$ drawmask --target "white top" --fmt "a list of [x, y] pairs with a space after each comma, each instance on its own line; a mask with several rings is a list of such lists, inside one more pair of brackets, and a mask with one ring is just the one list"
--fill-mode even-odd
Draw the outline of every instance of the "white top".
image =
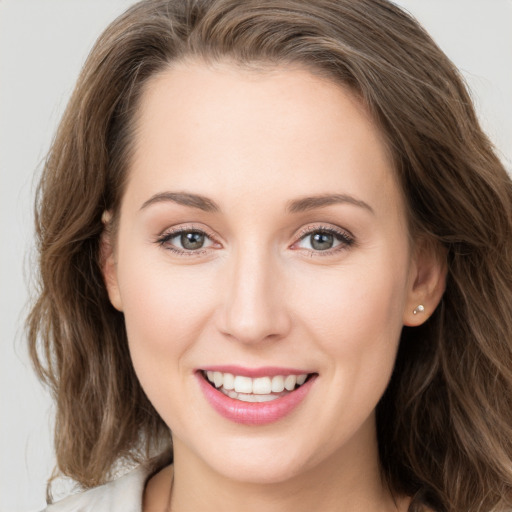
[[67, 497], [62, 500], [48, 506], [42, 512], [142, 512], [142, 506], [143, 494], [146, 482], [149, 476], [154, 473], [154, 468], [142, 465], [116, 480], [84, 492]]

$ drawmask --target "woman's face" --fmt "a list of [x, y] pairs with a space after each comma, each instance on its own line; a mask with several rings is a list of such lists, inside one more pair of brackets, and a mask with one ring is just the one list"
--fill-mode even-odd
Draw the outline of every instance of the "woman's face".
[[376, 442], [374, 410], [389, 381], [403, 323], [421, 322], [411, 313], [421, 299], [421, 275], [407, 232], [404, 203], [382, 135], [353, 93], [299, 68], [245, 72], [227, 64], [211, 66], [191, 62], [174, 66], [152, 79], [145, 91], [138, 116], [134, 157], [121, 207], [119, 229], [103, 266], [112, 304], [124, 313], [132, 360], [145, 392], [173, 433], [175, 460], [240, 481], [280, 482], [314, 469], [376, 466]]

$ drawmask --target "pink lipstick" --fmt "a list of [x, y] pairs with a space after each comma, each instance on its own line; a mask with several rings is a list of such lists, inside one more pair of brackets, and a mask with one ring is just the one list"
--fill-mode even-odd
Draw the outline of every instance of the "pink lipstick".
[[196, 372], [199, 385], [206, 399], [216, 412], [225, 418], [235, 423], [247, 425], [264, 425], [278, 421], [285, 417], [295, 410], [310, 391], [318, 375], [294, 369], [271, 367], [252, 369], [243, 368], [235, 366], [206, 367]]

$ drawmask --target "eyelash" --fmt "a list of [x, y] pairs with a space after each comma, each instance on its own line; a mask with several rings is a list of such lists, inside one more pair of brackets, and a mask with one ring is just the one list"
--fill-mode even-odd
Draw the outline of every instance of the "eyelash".
[[332, 235], [340, 244], [333, 248], [326, 250], [311, 250], [307, 249], [311, 254], [311, 256], [332, 256], [332, 255], [349, 248], [355, 244], [355, 237], [347, 231], [326, 226], [315, 226], [301, 230], [298, 236], [298, 240], [292, 245], [295, 245], [309, 236], [316, 233]]
[[[292, 245], [295, 245], [309, 236], [316, 233], [332, 235], [340, 244], [333, 248], [325, 250], [316, 250], [304, 249], [310, 252], [311, 256], [328, 256], [347, 249], [355, 244], [355, 238], [347, 231], [325, 226], [313, 226], [315, 227], [305, 228], [299, 233], [297, 241]], [[180, 256], [200, 256], [208, 252], [208, 248], [202, 248], [195, 250], [183, 250], [169, 244], [170, 240], [186, 233], [196, 233], [204, 235], [215, 244], [216, 242], [214, 235], [206, 230], [191, 226], [189, 227], [182, 227], [174, 230], [168, 231], [158, 236], [155, 242], [162, 247]]]
[[214, 234], [202, 228], [201, 229], [193, 226], [184, 226], [186, 227], [181, 227], [174, 230], [167, 231], [156, 238], [156, 243], [165, 249], [170, 251], [180, 256], [200, 256], [207, 252], [209, 248], [202, 248], [195, 250], [186, 250], [180, 249], [168, 243], [173, 239], [185, 233], [196, 233], [204, 235], [207, 238], [215, 243], [216, 242]]

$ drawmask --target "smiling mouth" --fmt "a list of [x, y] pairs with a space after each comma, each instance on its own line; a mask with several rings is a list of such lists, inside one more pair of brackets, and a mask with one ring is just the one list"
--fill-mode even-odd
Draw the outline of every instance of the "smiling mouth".
[[240, 375], [235, 375], [231, 373], [216, 371], [202, 371], [201, 372], [203, 377], [208, 383], [226, 396], [239, 401], [256, 403], [269, 402], [278, 399], [287, 395], [304, 385], [314, 374], [307, 374], [293, 375], [295, 374], [267, 376], [253, 378]]

